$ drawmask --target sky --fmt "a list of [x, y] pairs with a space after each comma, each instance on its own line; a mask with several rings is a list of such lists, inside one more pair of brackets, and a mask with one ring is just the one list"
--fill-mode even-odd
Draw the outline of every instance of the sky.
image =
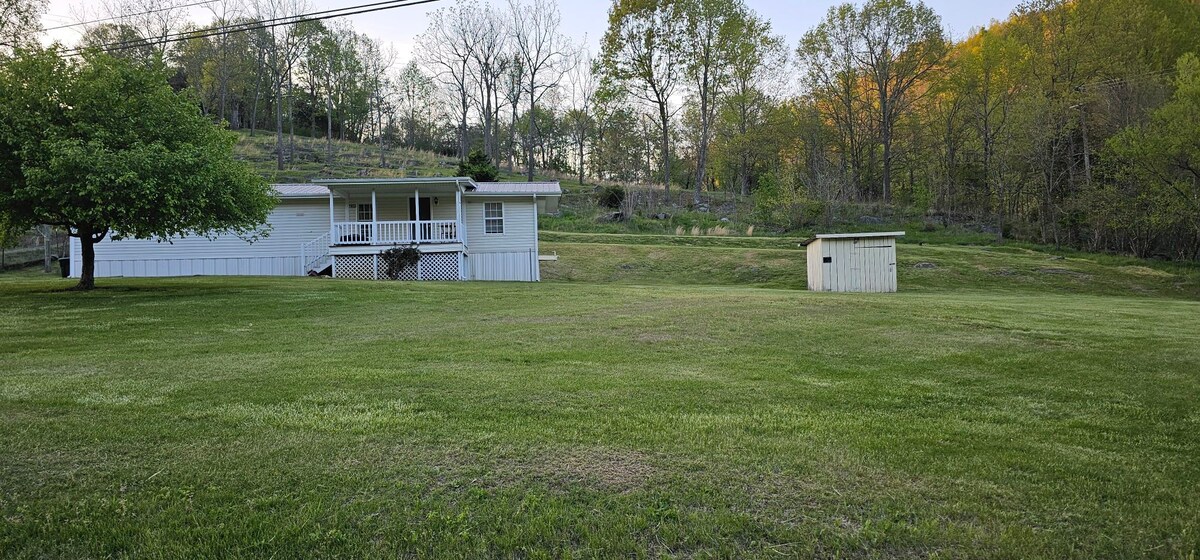
[[[428, 4], [347, 17], [357, 30], [394, 47], [401, 63], [409, 58], [415, 38], [423, 32], [428, 22], [427, 14], [442, 5], [450, 4], [455, 0], [441, 0]], [[803, 34], [821, 19], [830, 6], [840, 4], [842, 0], [744, 0], [749, 7], [772, 22], [775, 33], [785, 36], [789, 45], [796, 45]], [[1015, 0], [993, 0], [975, 1], [953, 0], [926, 0], [927, 4], [942, 17], [944, 25], [954, 39], [962, 38], [974, 28], [988, 24], [991, 20], [1004, 20], [1019, 2]], [[563, 31], [578, 42], [585, 41], [594, 54], [607, 25], [607, 12], [611, 0], [559, 0]], [[95, 0], [51, 0], [43, 24], [47, 28], [98, 17]], [[378, 0], [308, 0], [314, 11], [372, 3]], [[78, 28], [51, 31], [50, 40], [60, 40], [72, 46], [79, 37]], [[199, 22], [211, 20], [211, 15], [203, 8], [191, 8], [193, 18]], [[507, 0], [481, 0], [499, 7], [507, 6]], [[200, 0], [178, 0], [183, 4], [191, 4]]]

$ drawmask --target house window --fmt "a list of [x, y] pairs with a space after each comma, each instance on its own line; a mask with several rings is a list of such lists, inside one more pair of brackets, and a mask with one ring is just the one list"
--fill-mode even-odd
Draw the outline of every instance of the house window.
[[504, 234], [503, 203], [497, 202], [484, 202], [485, 233], [490, 234]]
[[357, 220], [361, 222], [368, 222], [373, 221], [373, 209], [371, 204], [357, 204]]

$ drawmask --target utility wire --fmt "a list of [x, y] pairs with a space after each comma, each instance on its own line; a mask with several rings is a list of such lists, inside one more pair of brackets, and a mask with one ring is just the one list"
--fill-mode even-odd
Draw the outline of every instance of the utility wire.
[[[150, 39], [137, 39], [95, 46], [103, 51], [118, 51], [154, 45], [180, 42], [189, 40], [276, 27], [381, 11], [404, 7], [409, 7], [436, 2], [441, 0], [388, 0], [386, 1], [295, 15], [221, 26], [215, 28], [196, 31], [171, 33], [160, 38]], [[63, 56], [71, 56], [81, 54], [87, 48], [75, 48], [62, 52]]]
[[[54, 27], [46, 28], [42, 31], [50, 31], [113, 21], [133, 17], [152, 14], [175, 9], [180, 9], [200, 6], [214, 3], [220, 0], [206, 0], [202, 1], [178, 6], [171, 6], [130, 14], [125, 14], [76, 23], [59, 25]], [[62, 16], [52, 16], [56, 18]]]

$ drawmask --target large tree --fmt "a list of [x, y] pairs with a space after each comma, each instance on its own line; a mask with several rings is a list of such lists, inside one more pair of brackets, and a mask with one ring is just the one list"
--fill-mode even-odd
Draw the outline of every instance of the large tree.
[[1108, 141], [1108, 154], [1113, 161], [1113, 184], [1107, 190], [1114, 210], [1106, 216], [1112, 227], [1122, 233], [1129, 250], [1139, 256], [1145, 256], [1163, 238], [1174, 234], [1183, 241], [1176, 244], [1177, 258], [1200, 259], [1200, 58], [1190, 53], [1179, 59], [1175, 94], [1169, 101], [1154, 111], [1146, 123], [1126, 128]]
[[862, 48], [858, 52], [858, 60], [863, 64], [873, 90], [880, 144], [882, 148], [882, 196], [885, 201], [890, 198], [896, 124], [914, 101], [923, 82], [945, 57], [948, 47], [939, 16], [919, 0], [915, 5], [906, 0], [870, 0], [863, 6], [857, 21]]
[[472, 26], [472, 12], [478, 9], [475, 3], [464, 2], [457, 5], [440, 8], [430, 13], [428, 27], [424, 34], [418, 37], [414, 49], [414, 54], [432, 73], [435, 79], [447, 90], [447, 94], [452, 98], [457, 122], [457, 156], [464, 161], [468, 154], [468, 139], [467, 135], [473, 89], [471, 66], [476, 46], [477, 37]]
[[698, 123], [695, 141], [697, 166], [694, 187], [693, 202], [698, 205], [701, 201], [701, 192], [706, 183], [710, 144], [719, 101], [724, 95], [731, 77], [730, 73], [735, 45], [746, 33], [746, 26], [749, 15], [748, 10], [740, 0], [683, 0], [681, 4], [688, 32], [683, 35], [686, 69], [696, 104]]
[[684, 58], [682, 36], [685, 30], [684, 12], [676, 0], [615, 0], [609, 14], [609, 26], [602, 40], [599, 68], [603, 76], [606, 94], [625, 94], [651, 105], [657, 112], [664, 189], [669, 195], [671, 175], [671, 120], [674, 115], [673, 100], [683, 69]]
[[39, 223], [60, 226], [82, 242], [79, 289], [94, 288], [94, 244], [106, 238], [167, 239], [181, 235], [232, 232], [243, 235], [255, 235], [275, 201], [265, 182], [231, 155], [235, 138], [201, 115], [190, 91], [176, 92], [167, 83], [168, 72], [161, 66], [150, 67], [90, 50], [80, 59], [65, 59], [56, 49], [19, 51], [0, 70], [0, 136], [0, 222], [17, 231]]
[[537, 118], [538, 104], [546, 92], [557, 87], [567, 69], [566, 64], [571, 46], [569, 41], [559, 30], [561, 18], [557, 6], [549, 0], [533, 0], [528, 4], [515, 0], [510, 0], [513, 23], [512, 40], [517, 60], [524, 68], [524, 88], [528, 98], [529, 129], [526, 140], [526, 177], [533, 182], [535, 170], [534, 149], [538, 141], [539, 124]]

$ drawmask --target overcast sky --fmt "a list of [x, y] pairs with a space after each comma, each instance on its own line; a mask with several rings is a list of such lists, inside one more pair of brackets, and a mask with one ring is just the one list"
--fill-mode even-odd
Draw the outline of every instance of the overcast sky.
[[[414, 39], [427, 25], [427, 14], [441, 5], [450, 4], [455, 0], [442, 0], [421, 6], [401, 8], [346, 18], [361, 32], [394, 45], [401, 61], [408, 59]], [[802, 35], [820, 19], [830, 6], [841, 2], [830, 0], [745, 0], [750, 7], [771, 21], [775, 32], [786, 37], [793, 47]], [[942, 17], [945, 26], [954, 38], [961, 38], [972, 29], [1007, 17], [1017, 4], [1016, 0], [973, 1], [953, 0], [928, 0], [928, 4]], [[585, 37], [593, 52], [597, 50], [599, 40], [607, 25], [607, 11], [612, 2], [608, 0], [561, 0], [562, 31], [580, 41]], [[96, 18], [95, 0], [51, 0], [43, 25], [47, 28], [80, 21], [79, 17]], [[309, 0], [313, 11], [371, 3], [378, 0]], [[52, 31], [49, 37], [73, 45], [78, 38], [77, 28]], [[192, 15], [198, 22], [212, 19], [202, 8], [193, 8]], [[506, 5], [506, 0], [484, 0], [498, 6]]]

